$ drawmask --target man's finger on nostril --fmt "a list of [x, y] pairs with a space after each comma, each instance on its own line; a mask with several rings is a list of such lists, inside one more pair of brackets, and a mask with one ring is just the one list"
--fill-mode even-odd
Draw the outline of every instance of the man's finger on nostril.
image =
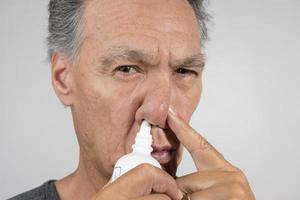
[[216, 169], [228, 167], [232, 165], [222, 156], [222, 154], [217, 151], [216, 148], [211, 145], [204, 137], [185, 122], [172, 110], [170, 108], [167, 120], [170, 127], [178, 139], [186, 148], [190, 153], [193, 159], [198, 170]]

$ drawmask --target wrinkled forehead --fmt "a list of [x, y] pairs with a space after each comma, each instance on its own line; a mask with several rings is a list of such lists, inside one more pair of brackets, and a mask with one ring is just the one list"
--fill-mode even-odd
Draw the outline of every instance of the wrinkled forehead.
[[200, 51], [200, 35], [197, 20], [192, 9], [186, 0], [110, 0], [92, 0], [87, 3], [84, 15], [86, 36], [99, 44], [104, 51], [112, 45], [116, 46], [132, 46], [136, 49], [141, 49], [151, 55], [156, 56], [158, 52], [164, 49], [168, 52], [171, 48], [174, 55], [192, 54], [196, 51]]
[[84, 14], [86, 22], [86, 31], [89, 33], [100, 33], [103, 35], [111, 35], [123, 31], [144, 32], [148, 31], [153, 33], [166, 34], [174, 33], [175, 32], [179, 34], [186, 34], [190, 36], [194, 35], [199, 36], [197, 20], [192, 8], [186, 0], [112, 0], [94, 0], [88, 2]]

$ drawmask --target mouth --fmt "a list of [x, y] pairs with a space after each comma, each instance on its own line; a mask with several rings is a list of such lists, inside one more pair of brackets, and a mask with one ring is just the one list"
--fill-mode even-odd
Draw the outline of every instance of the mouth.
[[151, 146], [153, 149], [151, 156], [159, 162], [162, 166], [168, 163], [173, 159], [176, 157], [177, 150], [179, 146], [179, 142], [176, 138], [172, 137], [174, 134], [167, 124], [166, 127], [163, 129], [158, 130], [160, 129], [153, 130], [152, 128], [152, 131], [160, 131], [158, 132], [152, 132], [152, 136], [156, 134], [163, 134], [167, 137], [167, 141], [162, 143], [160, 139], [155, 139], [154, 138], [153, 143]]
[[155, 159], [162, 165], [169, 163], [172, 159], [173, 158], [176, 151], [174, 148], [173, 150], [171, 146], [165, 146], [159, 147], [161, 146], [152, 145], [153, 151], [151, 154], [151, 156]]

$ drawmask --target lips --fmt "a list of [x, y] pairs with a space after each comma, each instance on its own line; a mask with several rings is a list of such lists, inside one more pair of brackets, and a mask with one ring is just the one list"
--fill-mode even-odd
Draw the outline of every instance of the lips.
[[161, 165], [162, 163], [162, 165], [167, 163], [171, 161], [173, 155], [174, 149], [173, 150], [171, 146], [165, 146], [159, 147], [161, 146], [152, 145], [153, 151], [151, 154], [153, 158], [157, 160]]
[[151, 133], [153, 137], [153, 143], [151, 147], [153, 148], [153, 152], [151, 153], [152, 157], [158, 161], [161, 165], [167, 164], [168, 163], [175, 157], [179, 143], [175, 135], [172, 131], [168, 126], [166, 123], [166, 127], [162, 128], [156, 127], [152, 127], [151, 132]]
[[169, 151], [163, 150], [165, 151], [154, 151], [151, 153], [152, 157], [156, 159], [160, 164], [164, 164], [168, 163], [171, 159], [171, 152]]

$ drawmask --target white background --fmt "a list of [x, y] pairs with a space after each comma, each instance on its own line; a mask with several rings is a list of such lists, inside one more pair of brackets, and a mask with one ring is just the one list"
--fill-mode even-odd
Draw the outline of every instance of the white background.
[[[208, 63], [204, 75], [204, 92], [199, 106], [191, 124], [224, 154], [226, 158], [246, 173], [258, 199], [267, 200], [300, 200], [299, 188], [300, 170], [300, 124], [300, 67], [299, 63], [300, 31], [300, 1], [296, 0], [212, 0], [209, 9], [214, 15], [214, 23], [211, 27], [211, 41], [207, 44]], [[69, 110], [64, 108], [55, 96], [50, 83], [50, 68], [46, 61], [47, 9], [48, 0], [0, 0], [0, 173], [0, 199], [4, 199], [37, 186], [49, 179], [58, 179], [68, 174], [76, 168], [78, 160], [78, 149]], [[185, 174], [195, 169], [190, 158], [186, 153], [178, 174]]]

